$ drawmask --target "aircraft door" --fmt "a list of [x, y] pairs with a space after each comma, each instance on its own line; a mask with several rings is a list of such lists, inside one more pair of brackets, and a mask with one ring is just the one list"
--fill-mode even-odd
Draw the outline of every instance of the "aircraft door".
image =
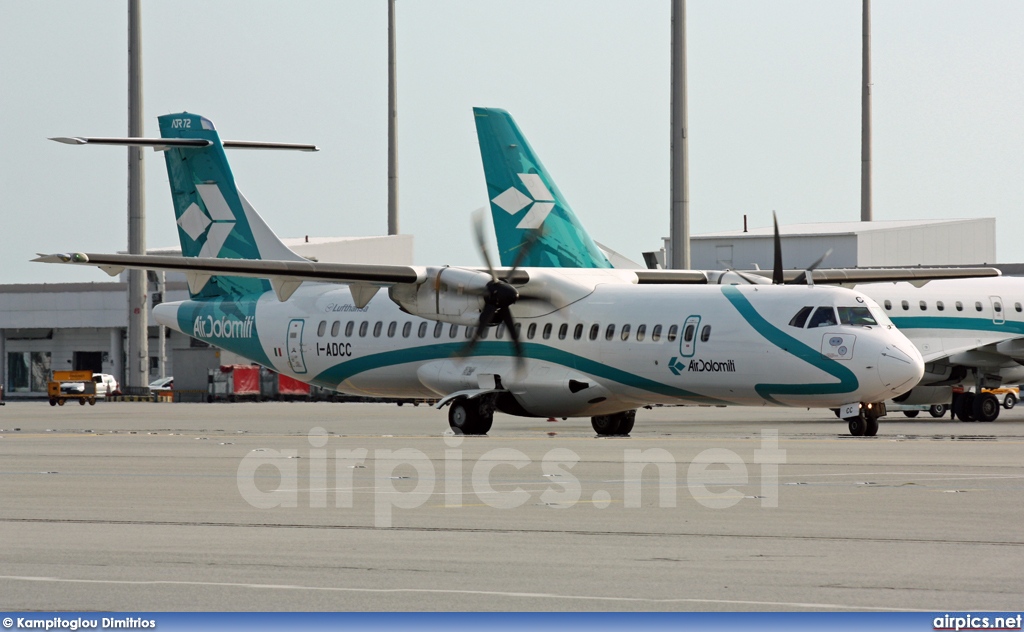
[[289, 324], [287, 334], [287, 350], [289, 366], [294, 373], [299, 374], [305, 374], [307, 371], [304, 359], [302, 347], [302, 336], [304, 328], [304, 319], [292, 319]]
[[701, 318], [699, 315], [691, 315], [685, 320], [680, 338], [680, 355], [683, 357], [692, 357], [695, 352], [696, 337]]
[[1004, 309], [1001, 297], [997, 296], [989, 296], [992, 309], [993, 323], [999, 325], [1004, 324], [1005, 320], [1005, 316], [1003, 310]]

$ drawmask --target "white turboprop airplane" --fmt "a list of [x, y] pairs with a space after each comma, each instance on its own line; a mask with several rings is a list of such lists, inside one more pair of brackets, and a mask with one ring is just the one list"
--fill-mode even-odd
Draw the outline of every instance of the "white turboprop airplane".
[[[916, 345], [926, 363], [924, 378], [918, 386], [894, 399], [905, 404], [948, 404], [952, 400], [954, 413], [965, 421], [993, 421], [1001, 410], [994, 395], [982, 393], [982, 388], [1024, 382], [1024, 279], [1011, 277], [989, 278], [945, 278], [940, 270], [928, 270], [914, 282], [863, 283], [862, 270], [817, 270], [820, 260], [807, 271], [783, 271], [782, 280], [789, 283], [810, 283], [838, 282], [857, 289], [878, 302], [897, 327]], [[526, 258], [526, 265], [547, 265], [569, 268], [603, 268], [612, 265], [575, 216], [511, 116], [500, 110], [476, 109], [476, 119], [493, 220], [503, 263], [508, 262], [524, 239], [524, 229], [543, 225], [548, 231]], [[711, 283], [771, 284], [773, 271], [752, 270], [748, 271], [706, 271]], [[953, 396], [952, 385], [973, 385], [976, 392]], [[548, 186], [536, 192], [528, 186], [536, 172]], [[807, 312], [789, 324], [801, 327], [814, 325]], [[532, 198], [513, 194], [525, 183]], [[959, 276], [964, 270], [946, 269], [947, 277]], [[526, 216], [518, 214], [520, 208], [534, 202]], [[892, 271], [896, 277], [920, 270]], [[543, 204], [539, 221], [532, 221], [539, 213], [533, 209]], [[965, 277], [984, 276], [970, 272]], [[777, 244], [776, 257], [782, 251]]]
[[[157, 306], [153, 314], [160, 323], [298, 379], [348, 393], [372, 396], [440, 398], [439, 407], [450, 403], [450, 427], [465, 434], [487, 433], [495, 410], [523, 416], [589, 416], [597, 434], [629, 434], [637, 407], [652, 404], [770, 405], [841, 408], [853, 435], [875, 435], [885, 399], [898, 396], [917, 384], [923, 373], [922, 357], [873, 300], [855, 290], [817, 285], [709, 285], [705, 272], [522, 267], [486, 268], [316, 263], [296, 255], [279, 240], [237, 189], [223, 150], [225, 146], [310, 148], [220, 140], [211, 121], [190, 113], [159, 116], [162, 139], [55, 139], [70, 143], [151, 146], [164, 151], [184, 257], [75, 253], [40, 256], [36, 261], [98, 266], [113, 276], [126, 268], [185, 272], [191, 299]], [[520, 208], [523, 218], [535, 211], [546, 182], [525, 174], [521, 179], [532, 198]], [[518, 261], [524, 260], [549, 233], [539, 230], [520, 243]], [[859, 271], [858, 280], [908, 278], [892, 271]], [[809, 319], [806, 327], [791, 324], [801, 314]], [[536, 212], [557, 215], [562, 209], [545, 207]]]

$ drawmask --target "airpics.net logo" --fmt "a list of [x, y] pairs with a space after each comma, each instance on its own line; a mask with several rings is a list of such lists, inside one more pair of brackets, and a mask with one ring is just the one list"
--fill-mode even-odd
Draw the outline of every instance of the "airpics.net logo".
[[620, 474], [599, 482], [575, 476], [574, 469], [582, 460], [575, 451], [565, 448], [550, 449], [538, 458], [509, 447], [495, 448], [474, 456], [465, 456], [462, 435], [446, 435], [434, 459], [418, 448], [378, 449], [339, 447], [329, 454], [328, 442], [341, 446], [349, 439], [330, 434], [319, 426], [308, 433], [310, 449], [301, 455], [297, 449], [254, 449], [240, 460], [236, 481], [240, 496], [252, 507], [269, 510], [298, 509], [300, 502], [312, 509], [327, 509], [331, 499], [335, 508], [372, 510], [374, 527], [391, 528], [396, 510], [413, 510], [426, 506], [455, 510], [467, 507], [513, 509], [531, 502], [556, 509], [582, 507], [604, 510], [614, 506], [630, 509], [645, 507], [676, 508], [684, 489], [697, 504], [710, 509], [726, 509], [741, 503], [757, 502], [763, 508], [779, 507], [779, 465], [786, 463], [786, 451], [779, 448], [778, 430], [761, 430], [760, 446], [752, 451], [752, 465], [739, 454], [726, 448], [707, 448], [692, 457], [674, 454], [663, 448], [623, 449]]
[[554, 198], [538, 174], [517, 174], [529, 193], [529, 197], [515, 187], [511, 187], [491, 200], [497, 206], [511, 215], [515, 215], [528, 206], [531, 206], [517, 225], [517, 229], [527, 229], [534, 230], [539, 229], [555, 206]]
[[1023, 616], [1019, 614], [1014, 615], [1008, 614], [1002, 616], [974, 615], [968, 613], [961, 615], [951, 615], [947, 614], [941, 617], [935, 617], [933, 621], [933, 630], [963, 631], [972, 630], [1021, 630]]

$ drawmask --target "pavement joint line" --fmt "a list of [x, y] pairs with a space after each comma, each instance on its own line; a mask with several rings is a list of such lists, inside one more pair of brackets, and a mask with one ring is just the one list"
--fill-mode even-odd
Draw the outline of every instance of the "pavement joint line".
[[681, 603], [768, 606], [791, 608], [834, 610], [906, 611], [929, 612], [934, 610], [824, 603], [786, 602], [692, 598], [665, 598], [583, 595], [565, 595], [552, 593], [416, 588], [386, 588], [305, 586], [301, 585], [167, 580], [114, 580], [24, 576], [0, 576], [0, 580], [34, 582], [105, 584], [144, 586], [192, 586], [281, 590], [370, 593], [392, 594], [397, 593], [491, 596], [516, 598], [588, 601], [629, 602], [664, 604]]

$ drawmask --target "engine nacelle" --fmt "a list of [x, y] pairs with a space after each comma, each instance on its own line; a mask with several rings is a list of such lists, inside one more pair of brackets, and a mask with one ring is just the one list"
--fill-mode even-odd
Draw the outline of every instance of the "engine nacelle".
[[952, 400], [952, 387], [948, 386], [916, 386], [911, 390], [893, 399], [894, 402], [907, 405], [918, 405], [949, 404]]
[[469, 326], [478, 326], [481, 313], [484, 307], [488, 283], [492, 280], [490, 275], [485, 272], [460, 268], [436, 268], [432, 267], [427, 269], [426, 281], [418, 284], [396, 284], [389, 289], [389, 295], [392, 300], [408, 313], [428, 319]]

